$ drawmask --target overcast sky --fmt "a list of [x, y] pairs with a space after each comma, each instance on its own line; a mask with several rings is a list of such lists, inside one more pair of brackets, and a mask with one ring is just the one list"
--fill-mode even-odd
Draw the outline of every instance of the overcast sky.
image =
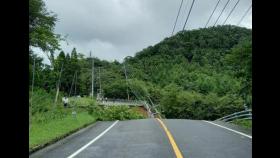
[[[91, 49], [93, 56], [110, 61], [115, 60], [122, 61], [125, 56], [132, 56], [137, 52], [151, 45], [158, 43], [166, 37], [170, 36], [177, 14], [181, 0], [44, 0], [48, 9], [57, 14], [59, 20], [56, 24], [55, 32], [64, 35], [68, 35], [68, 45], [64, 42], [61, 43], [61, 48], [66, 52], [70, 52], [75, 46], [79, 54], [82, 53], [88, 56]], [[186, 26], [186, 30], [199, 28], [204, 26], [208, 19], [218, 0], [196, 0]], [[244, 13], [251, 4], [251, 0], [241, 0], [229, 18], [226, 24], [232, 24], [236, 25]], [[180, 15], [176, 27], [175, 32], [181, 31], [191, 5], [192, 0], [184, 0]], [[234, 5], [239, 0], [231, 0], [220, 18], [218, 24], [222, 23]], [[208, 25], [213, 25], [227, 0], [222, 0]], [[251, 28], [252, 24], [252, 13], [251, 9], [240, 25], [244, 27]], [[46, 59], [44, 63], [49, 63]], [[42, 57], [46, 58], [41, 52]]]

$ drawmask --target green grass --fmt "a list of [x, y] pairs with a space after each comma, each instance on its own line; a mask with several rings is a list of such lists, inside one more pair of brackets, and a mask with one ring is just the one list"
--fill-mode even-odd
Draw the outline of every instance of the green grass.
[[75, 118], [71, 115], [67, 115], [67, 116], [61, 119], [57, 119], [51, 120], [45, 123], [42, 123], [34, 122], [31, 127], [29, 134], [29, 149], [44, 144], [61, 137], [66, 134], [67, 134], [72, 131], [82, 127], [87, 124], [95, 122], [96, 119], [91, 115], [90, 115], [86, 112], [82, 112], [77, 114], [77, 118]]
[[[29, 151], [39, 146], [41, 147], [43, 145], [48, 144], [65, 136], [83, 127], [88, 124], [95, 122], [97, 120], [118, 120], [141, 119], [146, 117], [138, 111], [127, 106], [116, 106], [104, 108], [104, 106], [100, 106], [96, 105], [96, 101], [86, 97], [80, 98], [69, 98], [70, 103], [71, 107], [64, 108], [61, 102], [56, 105], [53, 105], [53, 98], [54, 97], [43, 91], [36, 93], [38, 98], [42, 96], [46, 99], [37, 99], [37, 102], [34, 103], [32, 107], [32, 121], [31, 128], [29, 134]], [[74, 118], [71, 114], [73, 107], [77, 112], [77, 118]]]
[[251, 129], [252, 127], [252, 120], [242, 120], [236, 119], [238, 120], [234, 120], [232, 123], [240, 126], [247, 129]]

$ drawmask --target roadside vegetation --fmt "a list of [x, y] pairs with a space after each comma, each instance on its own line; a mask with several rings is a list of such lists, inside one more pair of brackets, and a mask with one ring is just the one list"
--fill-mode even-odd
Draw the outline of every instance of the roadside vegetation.
[[81, 108], [75, 108], [77, 115], [73, 115], [72, 113], [74, 109], [72, 108], [64, 108], [61, 101], [61, 96], [59, 96], [58, 102], [54, 105], [55, 92], [48, 92], [42, 89], [35, 88], [33, 93], [32, 102], [32, 107], [30, 107], [30, 116], [29, 145], [29, 149], [31, 149], [59, 139], [72, 132], [76, 130], [89, 124], [93, 123], [97, 120], [93, 115], [89, 115], [87, 111]]
[[119, 106], [101, 106], [95, 105], [97, 106], [92, 106], [88, 109], [90, 109], [90, 114], [98, 118], [96, 119], [102, 121], [121, 120], [125, 120], [140, 119], [146, 118], [146, 116], [138, 111], [134, 108], [131, 108], [128, 106], [123, 105]]
[[78, 112], [76, 116], [69, 114], [65, 115], [63, 118], [59, 119], [55, 119], [49, 120], [43, 123], [41, 122], [33, 122], [29, 134], [29, 149], [57, 140], [74, 131], [92, 123], [96, 121], [96, 119], [91, 115], [90, 115], [86, 112]]
[[97, 105], [96, 101], [91, 98], [85, 97], [80, 98], [76, 97], [71, 97], [68, 107], [64, 108], [61, 99], [61, 94], [57, 103], [58, 104], [54, 104], [55, 92], [47, 92], [42, 89], [35, 89], [34, 91], [32, 107], [30, 116], [31, 118], [29, 136], [29, 149], [33, 149], [39, 146], [41, 146], [47, 143], [53, 142], [81, 128], [98, 121], [128, 120], [133, 119], [141, 119], [147, 117], [141, 113], [135, 108], [131, 108], [127, 106], [112, 106], [106, 107], [99, 105]]
[[234, 120], [232, 123], [240, 126], [246, 129], [252, 129], [252, 120], [244, 120], [236, 119], [238, 120]]

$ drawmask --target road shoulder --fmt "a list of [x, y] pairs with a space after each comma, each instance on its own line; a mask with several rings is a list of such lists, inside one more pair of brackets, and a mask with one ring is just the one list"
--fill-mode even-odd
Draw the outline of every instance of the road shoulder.
[[[30, 154], [29, 153], [29, 157], [52, 157], [52, 154], [50, 153], [59, 153], [63, 154], [60, 156], [64, 157], [68, 154], [72, 153], [72, 151], [78, 149], [89, 141], [90, 137], [87, 136], [94, 136], [100, 133], [112, 123], [110, 121], [106, 121], [100, 122], [102, 121], [98, 121], [69, 135], [64, 138], [59, 140], [52, 144], [38, 150]], [[82, 139], [79, 138], [83, 137], [82, 138]], [[74, 143], [77, 142], [79, 143]], [[66, 148], [64, 147], [67, 146]]]
[[240, 126], [234, 124], [221, 121], [211, 121], [214, 123], [228, 128], [241, 132], [246, 134], [252, 136], [252, 129], [247, 129]]

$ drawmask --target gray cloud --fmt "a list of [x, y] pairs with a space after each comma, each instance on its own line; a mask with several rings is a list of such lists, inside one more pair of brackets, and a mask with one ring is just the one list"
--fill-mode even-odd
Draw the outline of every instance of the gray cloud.
[[[170, 36], [175, 20], [180, 2], [180, 0], [94, 0], [45, 0], [47, 8], [57, 14], [59, 20], [56, 25], [55, 32], [64, 35], [68, 34], [68, 44], [61, 42], [62, 47], [67, 53], [71, 51], [74, 46], [78, 51], [88, 56], [91, 49], [95, 56], [101, 59], [111, 60], [115, 59], [121, 61], [126, 56], [132, 56], [137, 52], [148, 46], [156, 44], [168, 36]], [[187, 25], [186, 29], [193, 29], [203, 27], [215, 6], [217, 0], [196, 0]], [[251, 0], [241, 0], [236, 9], [228, 20], [227, 24], [236, 24], [246, 10], [251, 5]], [[191, 0], [185, 0], [181, 12], [175, 31], [181, 31], [187, 15], [188, 9], [190, 8]], [[238, 0], [232, 0], [218, 22], [220, 25], [229, 13], [234, 4]], [[251, 28], [252, 19], [250, 11], [240, 26]], [[209, 24], [213, 25], [214, 22], [226, 1], [222, 0], [211, 20]]]

